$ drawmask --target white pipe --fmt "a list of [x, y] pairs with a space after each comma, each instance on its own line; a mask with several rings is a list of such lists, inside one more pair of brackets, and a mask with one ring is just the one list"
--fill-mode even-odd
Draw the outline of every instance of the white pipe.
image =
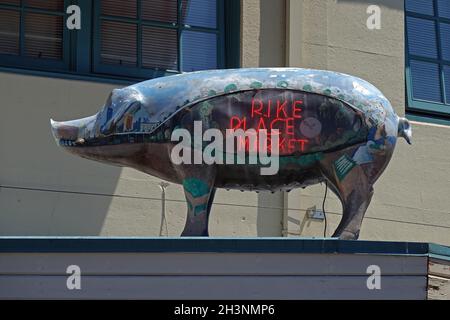
[[159, 185], [160, 188], [162, 192], [161, 199], [161, 220], [159, 236], [162, 236], [163, 234], [163, 226], [165, 225], [166, 232], [166, 236], [168, 236], [168, 231], [167, 222], [165, 214], [165, 190], [169, 185], [169, 183], [162, 181]]

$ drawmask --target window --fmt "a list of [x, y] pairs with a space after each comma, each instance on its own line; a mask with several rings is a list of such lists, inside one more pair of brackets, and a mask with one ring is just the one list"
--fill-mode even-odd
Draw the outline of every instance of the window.
[[2, 65], [30, 67], [44, 67], [59, 71], [68, 69], [68, 38], [69, 34], [67, 29], [63, 28], [64, 22], [64, 11], [65, 1], [61, 0], [49, 0], [45, 1], [33, 0], [0, 0], [0, 60]]
[[405, 0], [406, 38], [406, 71], [408, 106], [408, 110], [425, 112], [443, 115], [450, 115], [450, 1], [446, 0]]
[[[97, 77], [136, 79], [145, 79], [182, 72], [239, 66], [239, 0], [76, 0], [0, 0], [0, 66], [68, 73], [80, 75], [93, 75]], [[78, 5], [81, 10], [81, 30], [71, 30], [66, 27], [66, 19], [71, 15], [66, 13], [66, 8], [72, 4]]]

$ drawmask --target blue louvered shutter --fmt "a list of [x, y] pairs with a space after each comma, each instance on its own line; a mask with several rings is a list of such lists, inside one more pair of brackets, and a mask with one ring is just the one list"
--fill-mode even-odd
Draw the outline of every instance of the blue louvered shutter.
[[[413, 100], [412, 107], [414, 107], [414, 101], [419, 101], [426, 104], [419, 104], [428, 110], [436, 112], [450, 112], [450, 108], [439, 105], [450, 104], [450, 87], [449, 83], [450, 77], [449, 71], [450, 59], [450, 23], [444, 19], [450, 16], [450, 0], [405, 0], [406, 20], [406, 37], [407, 41], [406, 45], [408, 57], [407, 65], [410, 77], [408, 90], [410, 96]], [[427, 103], [437, 105], [437, 106], [428, 106]]]

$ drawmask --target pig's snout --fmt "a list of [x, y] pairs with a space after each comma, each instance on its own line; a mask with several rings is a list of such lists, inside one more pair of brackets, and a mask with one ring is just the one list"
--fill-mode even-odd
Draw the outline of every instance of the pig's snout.
[[50, 121], [52, 132], [57, 144], [61, 146], [68, 147], [73, 146], [80, 145], [84, 143], [84, 139], [79, 137], [80, 130], [78, 126], [70, 122], [58, 122], [51, 119]]

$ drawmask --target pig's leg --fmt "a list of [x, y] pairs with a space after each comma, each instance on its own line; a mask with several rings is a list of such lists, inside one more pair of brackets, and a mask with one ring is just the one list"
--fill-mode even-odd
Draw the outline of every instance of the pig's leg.
[[214, 179], [206, 173], [204, 177], [186, 177], [183, 181], [183, 185], [188, 208], [186, 224], [182, 233], [182, 236], [208, 236], [208, 224], [209, 216], [215, 193], [215, 189], [213, 183]]
[[334, 233], [332, 237], [338, 237], [341, 239], [354, 240], [358, 239], [363, 219], [366, 211], [370, 203], [373, 194], [373, 190], [372, 186], [366, 186], [362, 188], [358, 188], [358, 186], [354, 186], [354, 189], [348, 194], [344, 194], [343, 197], [341, 191], [343, 210], [343, 216], [340, 223]]
[[333, 155], [329, 155], [322, 165], [322, 171], [325, 177], [330, 182], [330, 189], [334, 191], [340, 199], [343, 207], [343, 216], [332, 237], [338, 237], [342, 239], [354, 240], [358, 239], [361, 226], [364, 215], [370, 203], [373, 193], [373, 185], [369, 181], [363, 168], [359, 165], [346, 164], [341, 160], [344, 153]]

